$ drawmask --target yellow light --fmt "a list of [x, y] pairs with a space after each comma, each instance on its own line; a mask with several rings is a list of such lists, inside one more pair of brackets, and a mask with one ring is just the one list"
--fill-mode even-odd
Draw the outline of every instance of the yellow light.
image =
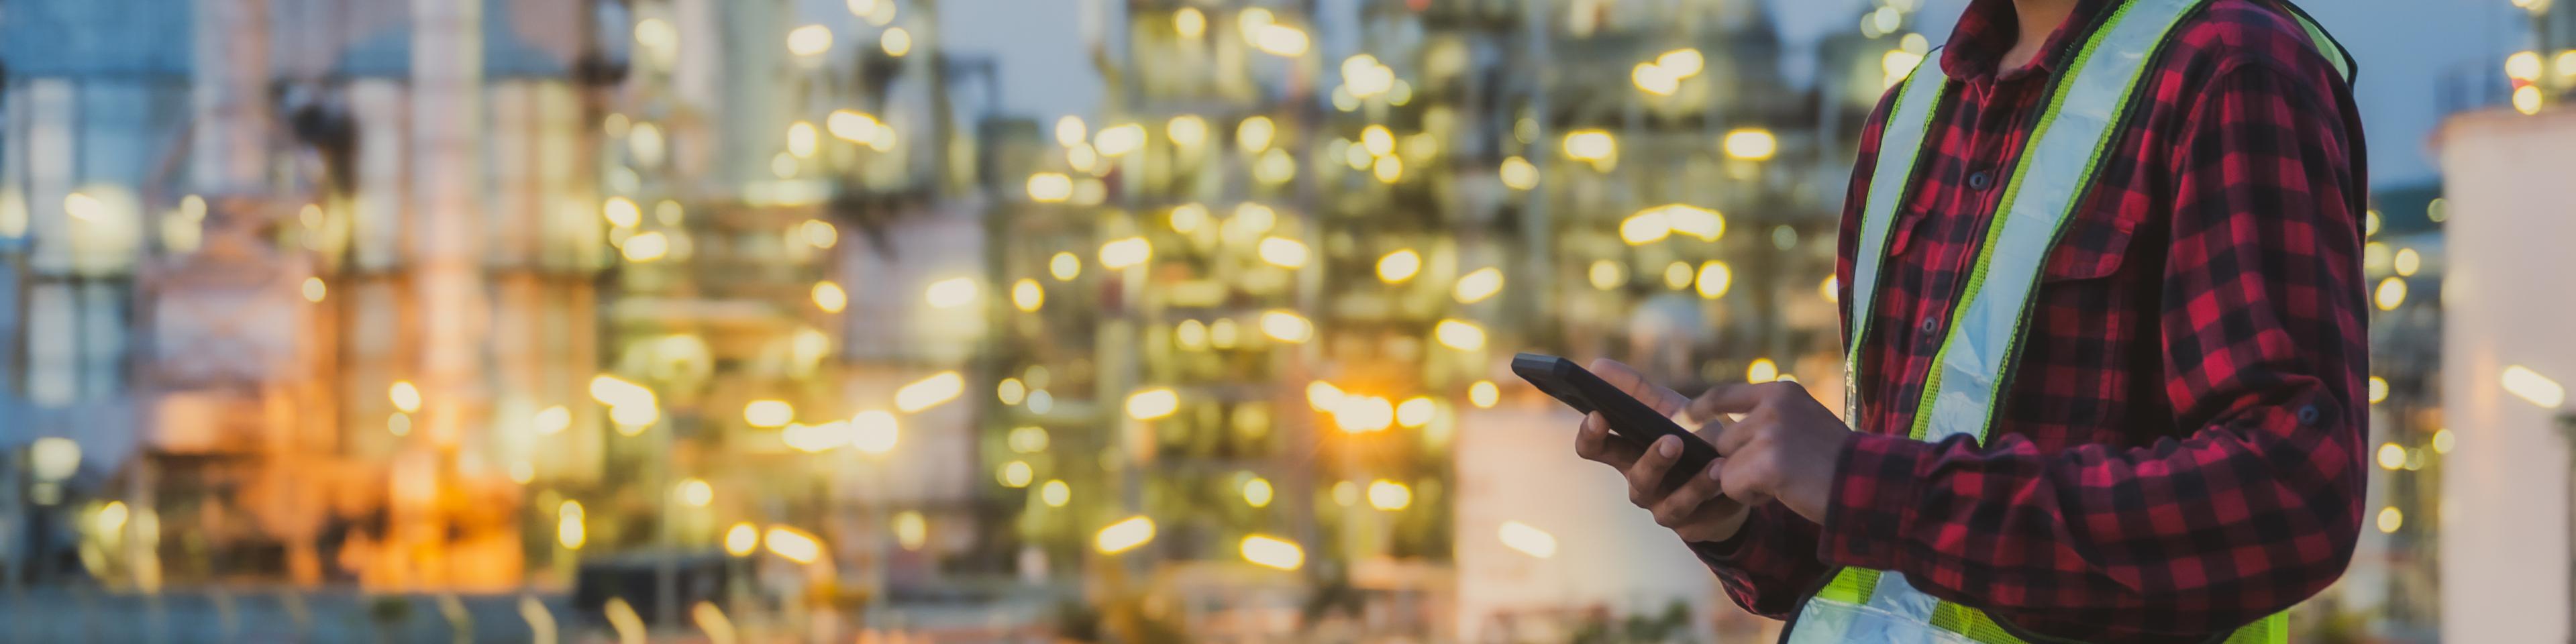
[[1689, 288], [1693, 282], [1694, 272], [1691, 266], [1686, 262], [1677, 261], [1668, 265], [1664, 272], [1664, 279], [1668, 289], [1677, 290]]
[[1283, 57], [1297, 57], [1305, 53], [1310, 45], [1310, 39], [1306, 33], [1294, 27], [1272, 23], [1263, 25], [1259, 31], [1256, 46], [1264, 52]]
[[1769, 358], [1756, 358], [1748, 367], [1746, 374], [1746, 381], [1752, 383], [1763, 383], [1777, 380], [1780, 374], [1777, 364]]
[[757, 527], [747, 521], [733, 524], [724, 534], [724, 546], [729, 554], [738, 557], [747, 556], [753, 553], [759, 546], [759, 532]]
[[1206, 325], [1195, 319], [1188, 319], [1176, 324], [1174, 333], [1176, 342], [1184, 349], [1194, 351], [1204, 349], [1208, 341], [1208, 331]]
[[2520, 51], [2510, 55], [2505, 62], [2504, 69], [2509, 79], [2528, 82], [2536, 81], [2542, 73], [2542, 58], [2536, 51]]
[[1012, 300], [1015, 307], [1024, 312], [1033, 312], [1039, 310], [1044, 301], [1044, 291], [1037, 281], [1025, 278], [1015, 282], [1012, 291]]
[[2432, 439], [2432, 448], [2436, 454], [2447, 454], [2455, 447], [2456, 437], [2454, 433], [2446, 427], [2436, 431]]
[[783, 427], [794, 419], [794, 410], [791, 404], [783, 400], [763, 399], [750, 401], [743, 409], [743, 417], [746, 423], [754, 427], [767, 428]]
[[1185, 114], [1170, 119], [1166, 125], [1166, 134], [1176, 144], [1184, 146], [1196, 146], [1205, 141], [1207, 129], [1205, 121], [1198, 116]]
[[309, 302], [318, 303], [324, 300], [327, 295], [327, 284], [317, 277], [308, 277], [301, 285], [301, 295]]
[[710, 483], [704, 480], [696, 478], [687, 478], [676, 486], [675, 496], [682, 504], [692, 507], [705, 507], [712, 502], [714, 492]]
[[997, 479], [1002, 485], [1012, 488], [1025, 488], [1031, 483], [1033, 476], [1033, 468], [1026, 461], [1014, 460], [1006, 463], [1000, 468], [997, 474]]
[[1077, 170], [1086, 172], [1105, 171], [1100, 164], [1100, 157], [1095, 148], [1086, 142], [1079, 142], [1066, 148], [1065, 152], [1068, 165]]
[[654, 261], [664, 257], [668, 250], [668, 240], [662, 232], [653, 231], [640, 233], [629, 237], [621, 246], [621, 254], [627, 261], [640, 263]]
[[1307, 319], [1292, 312], [1281, 310], [1274, 310], [1263, 313], [1260, 320], [1260, 327], [1265, 335], [1275, 340], [1286, 343], [1303, 343], [1312, 338], [1313, 326]]
[[1147, 261], [1151, 255], [1151, 247], [1147, 240], [1141, 237], [1131, 237], [1104, 243], [1099, 252], [1099, 260], [1104, 267], [1111, 269], [1122, 269], [1139, 265]]
[[557, 540], [561, 546], [570, 549], [580, 549], [586, 540], [586, 532], [584, 524], [584, 510], [579, 502], [566, 500], [558, 506]]
[[2393, 533], [2403, 525], [2404, 519], [2403, 512], [2395, 506], [2385, 506], [2377, 513], [2376, 526], [2383, 533]]
[[1168, 214], [1169, 223], [1174, 231], [1186, 234], [1194, 232], [1205, 224], [1209, 217], [1206, 207], [1196, 203], [1190, 203], [1175, 207]]
[[1236, 132], [1236, 142], [1241, 149], [1248, 151], [1262, 151], [1270, 145], [1276, 132], [1275, 124], [1266, 116], [1253, 116], [1245, 119], [1239, 123]]
[[388, 417], [388, 432], [397, 437], [406, 436], [411, 432], [412, 422], [408, 414], [397, 412]]
[[1629, 245], [1642, 245], [1665, 239], [1671, 231], [1666, 209], [1658, 207], [1641, 211], [1623, 220], [1619, 228], [1622, 240]]
[[1728, 292], [1731, 285], [1731, 270], [1725, 262], [1713, 260], [1701, 264], [1696, 280], [1697, 291], [1702, 298], [1715, 299], [1722, 297]]
[[1437, 404], [1428, 397], [1418, 396], [1406, 400], [1396, 407], [1395, 415], [1397, 424], [1407, 428], [1417, 428], [1429, 424], [1437, 414]]
[[1768, 129], [1754, 128], [1743, 128], [1730, 131], [1724, 138], [1723, 147], [1728, 156], [1739, 159], [1752, 160], [1764, 160], [1772, 158], [1776, 154], [1778, 142], [1776, 138]]
[[2374, 292], [2374, 302], [2380, 310], [2387, 311], [2393, 310], [2404, 303], [2407, 293], [2407, 286], [2404, 278], [2390, 277], [2383, 279]]
[[1238, 13], [1238, 33], [1248, 42], [1258, 42], [1258, 33], [1263, 27], [1274, 23], [1274, 18], [1271, 12], [1264, 8], [1256, 6], [1245, 8]]
[[1294, 269], [1304, 267], [1308, 260], [1308, 248], [1300, 241], [1280, 237], [1266, 237], [1258, 245], [1258, 254], [1264, 261], [1279, 267]]
[[1312, 408], [1320, 412], [1330, 412], [1342, 407], [1348, 395], [1330, 383], [1320, 380], [1310, 382], [1306, 389], [1306, 398]]
[[978, 295], [980, 288], [977, 281], [969, 277], [956, 277], [933, 282], [925, 288], [925, 300], [932, 307], [942, 309], [956, 308], [972, 303]]
[[594, 378], [589, 385], [588, 391], [598, 403], [612, 406], [638, 404], [649, 405], [654, 403], [654, 397], [651, 391], [639, 385], [625, 381], [610, 375], [602, 374]]
[[537, 433], [543, 435], [550, 435], [557, 434], [569, 428], [572, 422], [569, 410], [564, 405], [554, 405], [538, 412], [532, 417], [531, 424], [533, 430]]
[[1079, 276], [1081, 266], [1078, 257], [1069, 252], [1060, 252], [1051, 257], [1049, 265], [1050, 275], [1059, 281], [1069, 281]]
[[1819, 286], [1819, 294], [1827, 303], [1838, 303], [1839, 299], [1838, 275], [1827, 275]]
[[1363, 53], [1345, 59], [1340, 67], [1343, 80], [1343, 88], [1354, 97], [1368, 97], [1387, 92], [1394, 81], [1392, 71], [1380, 63], [1374, 56]]
[[907, 29], [900, 27], [892, 27], [885, 30], [881, 35], [879, 44], [882, 51], [892, 57], [901, 57], [907, 55], [913, 45], [913, 40]]
[[391, 402], [400, 412], [411, 413], [417, 412], [422, 402], [422, 397], [417, 387], [408, 381], [398, 380], [389, 387], [388, 395]]
[[1295, 176], [1296, 168], [1294, 160], [1286, 150], [1273, 148], [1263, 154], [1253, 170], [1256, 179], [1266, 184], [1277, 184], [1286, 182]]
[[1338, 407], [1332, 410], [1336, 423], [1343, 432], [1356, 434], [1382, 431], [1392, 426], [1394, 419], [1393, 403], [1385, 398], [1373, 396], [1346, 396]]
[[1249, 244], [1274, 227], [1277, 215], [1273, 209], [1255, 202], [1243, 202], [1236, 207], [1232, 216], [1223, 223], [1221, 234], [1228, 241], [1234, 243]]
[[1664, 52], [1653, 62], [1678, 78], [1687, 77], [1698, 74], [1704, 67], [1704, 58], [1701, 52], [1691, 47]]
[[1871, 15], [1871, 19], [1878, 32], [1883, 34], [1895, 32], [1901, 25], [1902, 13], [1894, 7], [1888, 6], [1882, 6]]
[[1092, 143], [1100, 154], [1108, 156], [1120, 156], [1135, 150], [1143, 144], [1145, 135], [1142, 126], [1134, 123], [1128, 123], [1101, 129], [1094, 137]]
[[610, 418], [622, 435], [636, 436], [659, 420], [658, 406], [649, 399], [639, 404], [621, 404], [610, 406]]
[[1685, 204], [1670, 204], [1660, 208], [1664, 213], [1666, 223], [1672, 232], [1687, 234], [1705, 241], [1715, 241], [1721, 238], [1725, 231], [1724, 217], [1716, 211]]
[[1056, 140], [1060, 145], [1068, 147], [1084, 143], [1089, 138], [1086, 124], [1079, 116], [1067, 115], [1057, 119], [1053, 132]]
[[2553, 68], [2558, 75], [2562, 77], [2562, 83], [2568, 76], [2576, 76], [2576, 49], [2562, 50], [2554, 59]]
[[2536, 114], [2541, 109], [2543, 101], [2543, 95], [2540, 89], [2535, 85], [2525, 85], [2515, 90], [2512, 96], [2512, 104], [2517, 111], [2526, 115]]
[[2377, 210], [2367, 210], [2365, 214], [2365, 237], [2373, 236], [2380, 230], [2382, 223], [2381, 213]]
[[2395, 471], [2400, 469], [2404, 466], [2406, 459], [2406, 449], [2394, 442], [2383, 443], [2376, 451], [2376, 461], [2383, 469]]
[[1207, 25], [1204, 13], [1194, 7], [1184, 7], [1173, 13], [1173, 21], [1176, 32], [1182, 37], [1188, 39], [1197, 39], [1203, 36]]
[[1303, 560], [1302, 549], [1296, 544], [1286, 540], [1260, 535], [1249, 535], [1242, 540], [1239, 549], [1242, 556], [1246, 561], [1259, 565], [1281, 570], [1295, 570], [1302, 566]]
[[833, 42], [833, 34], [829, 28], [818, 24], [810, 24], [791, 30], [787, 35], [786, 42], [789, 52], [797, 56], [806, 57], [818, 55], [829, 50]]
[[916, 381], [899, 388], [895, 396], [897, 409], [904, 413], [914, 413], [955, 399], [963, 392], [963, 378], [955, 371], [944, 371]]
[[1379, 510], [1390, 511], [1401, 510], [1409, 506], [1412, 497], [1411, 490], [1403, 484], [1384, 479], [1379, 479], [1370, 483], [1367, 493], [1371, 505]]
[[625, 197], [612, 197], [603, 202], [603, 218], [618, 228], [630, 228], [639, 224], [641, 220], [640, 207], [633, 201]]
[[1900, 79], [1908, 75], [1917, 68], [1924, 58], [1924, 54], [1900, 49], [1887, 51], [1882, 58], [1882, 71], [1889, 79]]
[[1536, 558], [1544, 559], [1551, 558], [1557, 549], [1557, 542], [1553, 535], [1543, 530], [1518, 521], [1506, 521], [1499, 526], [1497, 533], [1498, 539], [1507, 547]]
[[2367, 391], [2368, 401], [2372, 404], [2382, 403], [2390, 394], [2388, 382], [2383, 378], [2378, 376], [2370, 376], [2367, 381]]
[[807, 243], [819, 249], [831, 249], [837, 244], [837, 230], [832, 224], [819, 220], [810, 219], [800, 223], [798, 231]]
[[1237, 345], [1238, 335], [1237, 326], [1233, 318], [1219, 318], [1208, 325], [1208, 338], [1211, 345], [1219, 349], [1231, 349]]
[[1390, 155], [1377, 157], [1373, 163], [1372, 172], [1373, 176], [1382, 183], [1393, 183], [1401, 179], [1403, 168], [1402, 163], [1399, 157]]
[[1471, 304], [1490, 298], [1502, 289], [1505, 279], [1497, 267], [1486, 267], [1468, 273], [1457, 281], [1453, 289], [1453, 298], [1461, 304]]
[[1421, 267], [1421, 259], [1418, 253], [1409, 248], [1395, 251], [1383, 256], [1376, 264], [1377, 275], [1381, 281], [1392, 284], [1409, 280], [1416, 275]]
[[1125, 409], [1129, 417], [1141, 421], [1148, 421], [1168, 417], [1177, 411], [1179, 400], [1177, 395], [1173, 390], [1166, 388], [1154, 388], [1135, 392], [1128, 396], [1125, 403]]
[[1517, 190], [1529, 190], [1535, 187], [1539, 180], [1539, 172], [1531, 162], [1520, 156], [1510, 156], [1503, 161], [1500, 168], [1500, 179], [1507, 187]]
[[770, 552], [788, 560], [802, 564], [811, 564], [819, 559], [821, 552], [820, 544], [814, 537], [800, 530], [785, 526], [772, 526], [766, 532], [763, 539]]
[[899, 437], [899, 429], [896, 418], [890, 413], [880, 410], [869, 410], [855, 415], [847, 424], [851, 445], [860, 452], [872, 455], [880, 455], [890, 452], [897, 444]]
[[1026, 191], [1031, 200], [1042, 203], [1059, 203], [1071, 198], [1074, 186], [1070, 177], [1066, 174], [1054, 172], [1040, 172], [1031, 174], [1025, 184]]
[[1062, 507], [1069, 502], [1070, 489], [1068, 484], [1061, 480], [1049, 480], [1040, 486], [1040, 497], [1042, 502], [1049, 507]]
[[72, 192], [64, 198], [64, 210], [70, 217], [80, 220], [92, 220], [101, 215], [105, 209], [104, 203], [92, 196], [81, 192]]
[[1035, 426], [1022, 426], [1011, 429], [1006, 441], [1013, 451], [1020, 453], [1036, 453], [1045, 451], [1050, 441], [1049, 434], [1044, 428]]
[[121, 535], [130, 517], [130, 510], [122, 501], [110, 501], [98, 510], [94, 518], [94, 530], [103, 535]]
[[1360, 494], [1358, 486], [1355, 482], [1346, 480], [1336, 483], [1330, 492], [1336, 504], [1347, 507], [1358, 503]]
[[1473, 351], [1480, 350], [1486, 345], [1486, 334], [1482, 328], [1472, 323], [1451, 319], [1443, 319], [1435, 327], [1435, 336], [1442, 345], [1461, 351]]
[[811, 122], [797, 121], [790, 125], [787, 131], [787, 151], [797, 158], [810, 158], [816, 151], [818, 143], [818, 134]]
[[1395, 141], [1389, 130], [1381, 125], [1368, 125], [1362, 132], [1361, 143], [1372, 157], [1389, 155], [1393, 152]]
[[1616, 143], [1614, 138], [1607, 130], [1587, 129], [1568, 133], [1564, 138], [1563, 147], [1569, 157], [1587, 161], [1600, 161], [1608, 159], [1616, 155]]
[[1469, 387], [1469, 397], [1472, 404], [1479, 408], [1493, 408], [1499, 401], [1499, 390], [1497, 385], [1489, 380], [1479, 380]]
[[847, 294], [841, 287], [834, 282], [827, 280], [816, 282], [811, 289], [811, 299], [816, 306], [827, 313], [838, 313], [844, 310], [848, 303]]
[[2565, 390], [2559, 383], [2528, 368], [2520, 365], [2514, 365], [2507, 368], [2502, 374], [2502, 385], [2509, 392], [2535, 405], [2545, 408], [2556, 409], [2564, 403]]
[[1591, 285], [1600, 290], [1609, 290], [1620, 287], [1626, 280], [1625, 267], [1615, 261], [1606, 260], [1597, 260], [1590, 265], [1587, 276]]
[[1266, 507], [1273, 499], [1274, 490], [1271, 484], [1265, 479], [1258, 477], [1254, 477], [1247, 480], [1242, 484], [1241, 491], [1243, 498], [1247, 505], [1256, 508]]
[[828, 115], [826, 121], [826, 128], [834, 137], [853, 143], [865, 143], [875, 138], [875, 132], [883, 125], [872, 116], [856, 111], [844, 109], [835, 111]]
[[2396, 273], [2401, 276], [2412, 276], [2420, 270], [2421, 257], [2419, 252], [2411, 248], [2402, 248], [2394, 255], [2393, 266]]
[[1102, 554], [1115, 554], [1135, 548], [1151, 541], [1155, 535], [1155, 527], [1153, 521], [1146, 517], [1138, 515], [1105, 526], [1095, 535], [1094, 546]]
[[1636, 64], [1632, 69], [1631, 81], [1641, 91], [1660, 96], [1669, 96], [1678, 90], [1680, 77], [1657, 64], [1649, 62]]

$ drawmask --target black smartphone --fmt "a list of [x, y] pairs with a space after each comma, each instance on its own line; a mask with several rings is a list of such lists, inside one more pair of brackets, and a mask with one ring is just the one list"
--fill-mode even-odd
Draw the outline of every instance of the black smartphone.
[[1713, 447], [1669, 418], [1580, 366], [1562, 357], [1531, 353], [1518, 353], [1512, 361], [1512, 370], [1535, 387], [1581, 412], [1602, 414], [1610, 425], [1612, 438], [1645, 450], [1662, 436], [1672, 435], [1680, 438], [1684, 450], [1662, 484], [1668, 490], [1703, 472], [1718, 454]]

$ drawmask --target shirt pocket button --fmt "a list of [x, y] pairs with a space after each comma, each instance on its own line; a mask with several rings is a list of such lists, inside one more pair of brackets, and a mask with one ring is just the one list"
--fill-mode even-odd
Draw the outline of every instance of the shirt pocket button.
[[1972, 174], [1967, 178], [1967, 186], [1973, 190], [1982, 191], [1991, 187], [1993, 183], [1993, 176], [1991, 172], [1987, 171], [1980, 171]]

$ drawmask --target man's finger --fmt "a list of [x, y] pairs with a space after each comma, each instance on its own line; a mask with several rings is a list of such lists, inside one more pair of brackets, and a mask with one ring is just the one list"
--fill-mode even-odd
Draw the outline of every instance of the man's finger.
[[1597, 413], [1586, 415], [1578, 430], [1576, 440], [1576, 452], [1583, 458], [1607, 464], [1625, 471], [1637, 458], [1636, 450], [1623, 442], [1610, 437], [1606, 419]]
[[1658, 439], [1629, 467], [1625, 468], [1633, 497], [1655, 499], [1664, 495], [1663, 484], [1664, 478], [1683, 450], [1677, 437], [1666, 436]]
[[1763, 389], [1756, 383], [1739, 383], [1735, 384], [1721, 384], [1713, 387], [1690, 402], [1686, 408], [1686, 414], [1691, 418], [1707, 420], [1721, 418], [1726, 414], [1747, 414], [1762, 403]]
[[1605, 358], [1599, 358], [1590, 362], [1587, 369], [1607, 383], [1654, 409], [1660, 414], [1669, 415], [1676, 413], [1687, 401], [1674, 392], [1651, 383], [1639, 372], [1625, 364]]
[[1716, 459], [1712, 463], [1661, 500], [1651, 509], [1659, 524], [1674, 527], [1681, 525], [1706, 504], [1713, 501], [1728, 502], [1719, 498], [1723, 491], [1720, 479], [1724, 459]]
[[1711, 445], [1722, 455], [1735, 455], [1757, 436], [1769, 423], [1770, 418], [1768, 414], [1755, 412], [1722, 427], [1711, 441]]

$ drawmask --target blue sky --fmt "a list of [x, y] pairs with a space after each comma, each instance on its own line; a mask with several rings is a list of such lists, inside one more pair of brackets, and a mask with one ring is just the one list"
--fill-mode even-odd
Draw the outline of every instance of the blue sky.
[[[2356, 89], [2371, 144], [2373, 183], [2384, 188], [2435, 179], [2428, 144], [2438, 124], [2436, 80], [2442, 76], [2469, 73], [2495, 74], [2506, 54], [2525, 45], [2529, 31], [2519, 12], [2505, 0], [2307, 0], [2302, 5], [2356, 53], [2364, 72]], [[990, 54], [1000, 58], [1006, 110], [1023, 115], [1047, 118], [1067, 113], [1091, 115], [1101, 100], [1099, 80], [1083, 47], [1085, 15], [1096, 15], [1102, 0], [941, 0], [944, 37], [952, 51]], [[1820, 35], [1853, 28], [1865, 0], [1767, 0], [1793, 50]], [[1968, 0], [1928, 0], [1924, 23], [1937, 40]], [[1357, 0], [1321, 0], [1327, 12], [1352, 6]], [[1329, 37], [1322, 39], [1328, 48], [1337, 42]]]

